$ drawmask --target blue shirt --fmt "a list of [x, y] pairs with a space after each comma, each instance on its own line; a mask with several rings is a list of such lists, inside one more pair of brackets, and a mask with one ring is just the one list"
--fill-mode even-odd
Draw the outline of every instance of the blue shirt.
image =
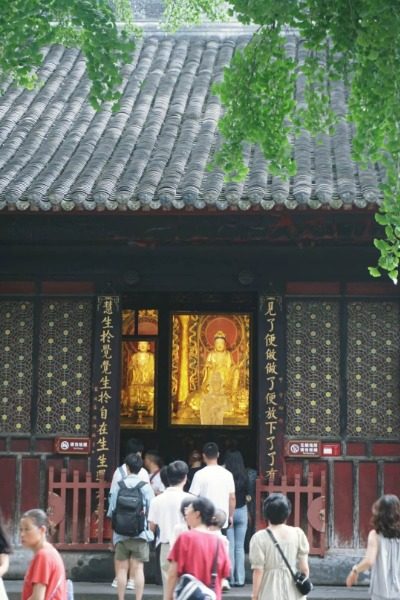
[[[146, 483], [140, 490], [143, 496], [143, 499], [145, 511], [145, 530], [133, 539], [143, 539], [149, 542], [153, 540], [154, 538], [153, 532], [148, 528], [148, 523], [147, 518], [151, 501], [154, 497], [154, 493], [150, 484]], [[119, 490], [119, 485], [117, 485], [111, 493], [109, 497], [109, 506], [107, 516], [111, 518], [113, 510], [115, 509]], [[130, 474], [123, 479], [123, 480], [127, 487], [132, 488], [142, 481], [136, 474]], [[126, 536], [113, 532], [113, 543], [116, 544], [121, 541], [128, 539], [131, 539], [130, 536]]]

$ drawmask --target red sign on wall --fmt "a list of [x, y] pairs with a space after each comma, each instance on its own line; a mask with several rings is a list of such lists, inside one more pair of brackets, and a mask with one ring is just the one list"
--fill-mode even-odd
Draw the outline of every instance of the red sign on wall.
[[323, 443], [322, 446], [322, 455], [325, 456], [340, 456], [341, 452], [341, 446], [340, 442], [336, 442], [334, 443]]
[[56, 437], [55, 440], [54, 449], [56, 453], [67, 454], [89, 454], [91, 450], [91, 442], [90, 438], [84, 437]]

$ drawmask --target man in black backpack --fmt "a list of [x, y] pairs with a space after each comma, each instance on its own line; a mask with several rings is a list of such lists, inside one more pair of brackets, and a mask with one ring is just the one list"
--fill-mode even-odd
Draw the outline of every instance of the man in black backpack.
[[[126, 456], [132, 453], [138, 455], [143, 458], [143, 454], [144, 444], [140, 439], [132, 437], [127, 440], [126, 447]], [[110, 489], [110, 495], [116, 487], [118, 490], [118, 482], [128, 475], [125, 462], [117, 468], [114, 473], [113, 476]], [[128, 574], [128, 579], [126, 589], [129, 590], [135, 590], [133, 577], [134, 565], [132, 564], [129, 569]], [[146, 469], [142, 467], [138, 474], [138, 478], [150, 484], [149, 474]], [[112, 583], [112, 587], [117, 588], [117, 580], [115, 575]], [[114, 564], [114, 572], [116, 573], [117, 564]]]
[[138, 476], [139, 472], [143, 465], [142, 458], [136, 454], [131, 454], [126, 457], [125, 462], [128, 475], [120, 481], [111, 492], [108, 513], [112, 520], [113, 530], [113, 542], [115, 546], [116, 571], [118, 600], [124, 600], [128, 574], [129, 562], [133, 563], [136, 600], [142, 600], [144, 585], [144, 572], [143, 563], [149, 561], [149, 543], [153, 538], [153, 534], [148, 527], [147, 518], [150, 502], [154, 496], [154, 492], [149, 484], [142, 481]]

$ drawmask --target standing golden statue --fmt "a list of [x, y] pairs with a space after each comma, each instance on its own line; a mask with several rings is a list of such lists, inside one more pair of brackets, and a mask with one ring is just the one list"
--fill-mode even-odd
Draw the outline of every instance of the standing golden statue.
[[233, 359], [231, 352], [227, 349], [226, 336], [222, 330], [215, 332], [213, 349], [208, 354], [206, 358], [200, 396], [200, 420], [202, 425], [204, 424], [223, 425], [224, 413], [232, 411], [235, 405], [239, 381], [239, 369]]
[[144, 414], [148, 415], [152, 415], [154, 411], [154, 396], [155, 366], [154, 355], [151, 351], [151, 347], [149, 341], [139, 341], [137, 344], [137, 351], [131, 355], [128, 365], [128, 375], [127, 379], [128, 387], [128, 412], [130, 416], [137, 414], [140, 423]]
[[171, 365], [171, 425], [210, 426], [249, 426], [250, 366], [250, 315], [225, 313], [209, 314], [184, 314], [178, 313], [173, 315]]

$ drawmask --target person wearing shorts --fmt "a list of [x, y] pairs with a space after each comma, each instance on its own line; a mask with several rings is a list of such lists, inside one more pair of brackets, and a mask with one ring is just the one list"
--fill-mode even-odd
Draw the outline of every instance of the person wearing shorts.
[[140, 561], [144, 563], [149, 561], [149, 546], [148, 542], [139, 538], [128, 538], [121, 541], [117, 544], [115, 554], [115, 559], [121, 561], [128, 560], [131, 558]]
[[[136, 537], [129, 537], [113, 532], [113, 542], [115, 546], [115, 558], [118, 600], [125, 600], [125, 593], [129, 569], [134, 581], [135, 587], [136, 600], [142, 600], [144, 587], [144, 563], [149, 561], [149, 544], [153, 539], [153, 534], [148, 526], [147, 517], [151, 500], [154, 498], [154, 492], [148, 483], [141, 488], [146, 517], [144, 530]], [[143, 463], [142, 458], [136, 454], [131, 454], [126, 457], [125, 462], [128, 474], [124, 481], [127, 487], [134, 487], [141, 481], [138, 475]], [[111, 491], [109, 506], [108, 515], [110, 517], [116, 505], [118, 493], [118, 488]]]

